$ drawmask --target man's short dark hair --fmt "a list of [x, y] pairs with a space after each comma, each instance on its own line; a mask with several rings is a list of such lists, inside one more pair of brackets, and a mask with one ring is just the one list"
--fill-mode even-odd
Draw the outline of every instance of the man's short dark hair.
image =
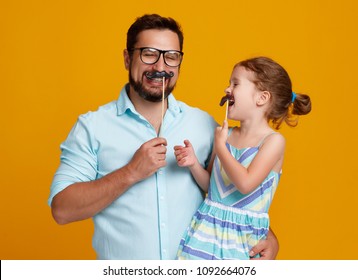
[[147, 14], [137, 18], [135, 22], [129, 27], [127, 34], [127, 50], [129, 51], [134, 48], [137, 41], [137, 37], [139, 33], [145, 30], [156, 29], [161, 30], [168, 29], [172, 31], [178, 35], [179, 42], [180, 46], [180, 51], [184, 50], [183, 49], [183, 42], [184, 38], [182, 30], [180, 25], [173, 19], [169, 17], [163, 17], [157, 14]]

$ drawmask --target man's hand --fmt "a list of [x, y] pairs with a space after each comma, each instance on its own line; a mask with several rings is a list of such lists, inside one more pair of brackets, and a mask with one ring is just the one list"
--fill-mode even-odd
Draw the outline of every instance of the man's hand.
[[255, 247], [254, 246], [250, 252], [250, 257], [254, 257], [255, 255], [260, 254], [260, 258], [251, 258], [251, 260], [274, 260], [278, 254], [279, 248], [278, 240], [277, 239], [273, 232], [271, 230], [268, 232], [267, 239], [265, 240], [261, 240]]
[[130, 168], [132, 174], [136, 179], [136, 181], [140, 181], [150, 176], [156, 172], [160, 168], [166, 166], [166, 155], [167, 147], [166, 149], [167, 141], [163, 138], [158, 137], [150, 140], [141, 145], [139, 149], [135, 153], [131, 160], [128, 164], [128, 168]]

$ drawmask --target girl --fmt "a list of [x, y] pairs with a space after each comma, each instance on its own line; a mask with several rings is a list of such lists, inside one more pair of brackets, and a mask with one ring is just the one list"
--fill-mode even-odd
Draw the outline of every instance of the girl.
[[249, 251], [262, 239], [266, 239], [269, 228], [269, 220], [268, 211], [281, 175], [281, 168], [283, 163], [285, 144], [285, 139], [281, 134], [273, 130], [270, 124], [277, 130], [284, 121], [290, 126], [297, 126], [297, 119], [293, 115], [305, 115], [311, 111], [311, 103], [308, 95], [293, 93], [290, 79], [285, 69], [271, 59], [264, 57], [259, 57], [243, 61], [235, 65], [230, 80], [230, 86], [225, 90], [226, 96], [222, 99], [228, 102], [227, 115], [229, 119], [240, 121], [240, 127], [229, 128], [225, 119], [223, 126], [216, 129], [212, 160], [207, 171], [200, 165], [195, 155], [193, 147], [188, 140], [184, 141], [185, 146], [174, 146], [176, 159], [179, 166], [190, 168], [191, 173], [201, 188], [209, 193], [195, 214], [186, 232], [181, 240], [177, 256], [178, 259], [249, 259]]

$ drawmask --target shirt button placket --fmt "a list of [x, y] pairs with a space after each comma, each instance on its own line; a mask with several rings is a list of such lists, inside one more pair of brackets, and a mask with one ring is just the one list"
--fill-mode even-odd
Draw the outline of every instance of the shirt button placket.
[[160, 249], [161, 259], [168, 259], [168, 253], [167, 255], [168, 249], [169, 240], [168, 236], [169, 232], [167, 227], [168, 225], [168, 220], [167, 213], [168, 211], [166, 197], [166, 189], [165, 172], [165, 168], [162, 168], [158, 170], [157, 175], [157, 186], [158, 208], [159, 212], [160, 238]]

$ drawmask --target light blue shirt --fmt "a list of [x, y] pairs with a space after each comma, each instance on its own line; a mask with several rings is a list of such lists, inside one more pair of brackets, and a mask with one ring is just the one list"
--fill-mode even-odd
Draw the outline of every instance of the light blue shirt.
[[[204, 167], [208, 163], [213, 143], [214, 129], [217, 125], [213, 118], [203, 111], [189, 106], [170, 95], [168, 99], [168, 109], [165, 115], [161, 133], [161, 137], [167, 138], [167, 152], [166, 157], [167, 165], [148, 178], [132, 186], [123, 194], [105, 209], [93, 217], [95, 228], [93, 239], [93, 246], [99, 259], [175, 259], [180, 240], [192, 217], [203, 199], [203, 194], [195, 182], [188, 168], [178, 167], [175, 159], [173, 146], [182, 144], [186, 138], [192, 143], [199, 161]], [[136, 111], [128, 96], [124, 86], [121, 91], [119, 99], [101, 107], [96, 111], [81, 115], [65, 141], [61, 145], [61, 163], [54, 177], [48, 202], [50, 206], [54, 196], [71, 184], [78, 182], [83, 182], [97, 179], [127, 164], [140, 146], [145, 142], [157, 136], [154, 128], [147, 120]]]

